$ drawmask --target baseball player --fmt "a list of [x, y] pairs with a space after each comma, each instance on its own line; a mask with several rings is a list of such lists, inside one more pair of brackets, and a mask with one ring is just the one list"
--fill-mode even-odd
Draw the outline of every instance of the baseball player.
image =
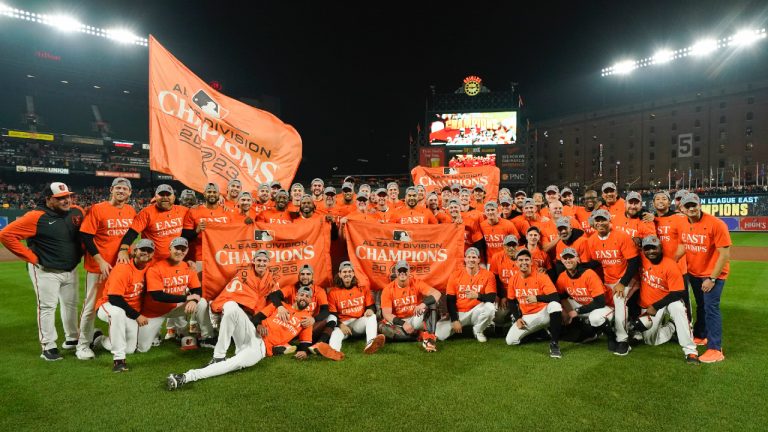
[[404, 201], [399, 200], [399, 185], [395, 182], [388, 183], [386, 188], [387, 196], [387, 206], [392, 209], [397, 209], [405, 205]]
[[625, 200], [618, 195], [618, 190], [614, 182], [607, 182], [602, 185], [601, 190], [604, 203], [598, 207], [605, 210], [610, 214], [612, 218], [620, 214], [624, 213], [626, 207]]
[[516, 263], [519, 271], [511, 280], [507, 290], [507, 296], [509, 300], [509, 308], [513, 319], [513, 323], [506, 337], [506, 344], [511, 345], [517, 345], [521, 343], [522, 338], [529, 334], [548, 327], [551, 339], [549, 349], [551, 358], [561, 358], [562, 356], [559, 346], [559, 340], [562, 324], [562, 309], [557, 292], [549, 277], [533, 269], [531, 253], [526, 249], [520, 249], [516, 255]]
[[495, 314], [496, 286], [495, 276], [491, 272], [480, 267], [480, 253], [477, 248], [471, 247], [465, 251], [465, 264], [451, 275], [446, 288], [447, 304], [450, 321], [444, 320], [437, 323], [436, 332], [438, 339], [445, 340], [453, 334], [463, 332], [463, 326], [472, 325], [473, 333], [478, 342], [486, 342], [487, 339], [483, 332], [491, 323]]
[[[555, 252], [557, 257], [561, 257], [563, 251], [567, 248], [571, 248], [577, 251], [580, 262], [586, 262], [590, 261], [588, 248], [584, 231], [578, 228], [573, 228], [571, 222], [574, 220], [565, 217], [561, 217], [554, 222], [558, 231], [559, 240], [555, 247]], [[560, 274], [564, 269], [561, 261], [555, 262], [555, 274]]]
[[[55, 325], [55, 313], [57, 305], [61, 304], [60, 314], [65, 334], [65, 341], [62, 345], [62, 349], [75, 349], [78, 344], [77, 308], [79, 299], [79, 280], [76, 268], [83, 254], [79, 230], [84, 216], [80, 208], [72, 208], [72, 193], [65, 183], [54, 182], [45, 186], [43, 193], [45, 204], [30, 211], [8, 225], [0, 233], [0, 241], [7, 249], [26, 262], [28, 271], [36, 296], [37, 303], [39, 338], [42, 349], [41, 358], [47, 361], [57, 361], [63, 358], [58, 350], [57, 343], [58, 336]], [[26, 247], [20, 240], [27, 240]]]
[[181, 205], [188, 208], [191, 208], [197, 205], [197, 198], [194, 190], [188, 189], [184, 189], [179, 196], [180, 204]]
[[395, 264], [396, 279], [383, 288], [381, 301], [383, 322], [381, 328], [385, 331], [390, 332], [390, 339], [411, 339], [417, 336], [421, 339], [423, 348], [428, 352], [436, 352], [435, 335], [434, 336], [437, 314], [437, 304], [441, 295], [439, 291], [410, 275], [410, 267], [406, 261], [401, 260]]
[[319, 178], [316, 178], [311, 181], [310, 186], [311, 195], [315, 204], [317, 208], [322, 208], [324, 205], [325, 197], [324, 193], [325, 185], [323, 180]]
[[495, 275], [497, 289], [496, 310], [493, 322], [497, 329], [509, 326], [509, 321], [508, 300], [506, 294], [506, 288], [513, 275], [518, 272], [515, 261], [515, 257], [518, 244], [518, 240], [516, 236], [512, 235], [508, 235], [503, 240], [504, 251], [498, 253], [493, 256], [489, 264], [489, 271]]
[[488, 263], [495, 254], [503, 251], [503, 239], [509, 235], [514, 235], [518, 238], [520, 234], [511, 221], [505, 219], [501, 219], [498, 208], [498, 204], [494, 201], [488, 201], [484, 206], [484, 213], [487, 218], [479, 223], [479, 227], [485, 241], [486, 253], [484, 262]]
[[[148, 324], [139, 328], [137, 351], [142, 352], [148, 351], [163, 322], [164, 318], [171, 318], [189, 315], [196, 312], [202, 293], [201, 285], [196, 271], [184, 259], [188, 251], [188, 241], [183, 237], [177, 237], [170, 242], [169, 249], [170, 256], [161, 261], [156, 261], [148, 270], [146, 276], [147, 291], [142, 306], [141, 313], [148, 318]], [[187, 336], [189, 330], [185, 327], [179, 330], [183, 336]]]
[[[675, 259], [680, 241], [680, 234], [685, 227], [687, 219], [684, 215], [671, 211], [671, 196], [665, 191], [659, 191], [654, 195], [653, 202], [655, 213], [654, 223], [656, 229], [656, 233], [661, 242], [663, 256]], [[689, 296], [689, 279], [686, 259], [684, 255], [677, 261], [678, 267], [683, 275], [685, 287], [683, 300], [685, 304], [689, 321], [691, 320], [691, 308]], [[695, 338], [693, 342], [704, 342], [701, 340], [697, 341]]]
[[269, 183], [261, 183], [258, 188], [258, 190], [251, 194], [253, 200], [252, 207], [253, 210], [256, 215], [272, 207], [272, 203], [270, 200], [270, 193], [271, 191]]
[[[645, 343], [649, 345], [660, 345], [667, 342], [676, 334], [679, 343], [683, 350], [687, 364], [700, 364], [683, 300], [684, 287], [683, 276], [673, 258], [663, 257], [660, 239], [653, 234], [642, 239], [642, 275], [638, 301], [641, 308], [641, 317], [629, 324], [633, 330], [642, 332]], [[670, 318], [669, 322], [663, 323], [665, 317]]]
[[290, 201], [286, 208], [289, 213], [298, 213], [300, 210], [300, 202], [305, 190], [303, 185], [300, 183], [295, 183], [291, 185], [289, 195]]
[[94, 354], [89, 345], [94, 339], [94, 318], [96, 314], [96, 303], [103, 295], [104, 283], [116, 262], [121, 240], [130, 227], [136, 214], [135, 209], [127, 203], [131, 195], [132, 188], [130, 180], [123, 178], [117, 178], [111, 183], [109, 200], [103, 201], [92, 206], [87, 213], [79, 231], [86, 250], [84, 267], [86, 271], [86, 291], [80, 321], [80, 333], [75, 356], [82, 361], [94, 358]]
[[275, 207], [271, 208], [259, 213], [256, 220], [261, 222], [279, 224], [288, 224], [293, 222], [290, 214], [287, 210], [288, 200], [288, 193], [284, 190], [279, 190], [275, 196]]
[[338, 274], [334, 277], [333, 286], [328, 293], [329, 311], [337, 316], [339, 324], [333, 331], [330, 338], [330, 347], [341, 347], [341, 341], [353, 335], [366, 335], [366, 345], [363, 353], [372, 354], [379, 350], [385, 343], [385, 336], [377, 333], [376, 305], [368, 285], [362, 285], [355, 275], [355, 270], [350, 261], [344, 261], [339, 266]]
[[236, 207], [239, 195], [242, 191], [242, 182], [238, 179], [234, 178], [229, 181], [227, 187], [227, 191], [226, 195], [221, 197], [221, 204], [222, 206], [234, 211]]
[[[204, 368], [190, 370], [182, 374], [170, 374], [166, 380], [168, 390], [174, 390], [190, 382], [221, 375], [252, 366], [265, 357], [277, 354], [286, 354], [295, 351], [295, 358], [300, 360], [307, 359], [307, 352], [313, 352], [334, 360], [341, 360], [345, 357], [341, 352], [331, 349], [327, 344], [321, 343], [313, 345], [311, 341], [312, 335], [312, 327], [303, 324], [306, 320], [311, 319], [311, 315], [307, 310], [314, 291], [306, 285], [297, 290], [295, 303], [282, 305], [288, 312], [287, 320], [280, 318], [276, 308], [271, 304], [251, 318], [239, 305], [238, 296], [224, 303], [220, 334], [230, 334], [236, 345], [236, 354], [230, 358], [213, 360]], [[298, 348], [286, 349], [286, 345], [297, 337], [299, 342]], [[244, 293], [235, 289], [235, 293]]]
[[625, 211], [614, 216], [611, 222], [614, 229], [620, 229], [628, 234], [639, 248], [642, 239], [647, 236], [655, 234], [655, 226], [653, 222], [645, 219], [644, 216], [650, 213], [643, 211], [643, 204], [642, 197], [638, 192], [632, 191], [627, 194], [625, 202]]
[[395, 209], [390, 217], [389, 223], [406, 224], [437, 224], [438, 222], [434, 215], [426, 207], [418, 206], [418, 198], [417, 200], [418, 190], [414, 187], [407, 187], [405, 195], [405, 205]]
[[126, 354], [132, 354], [135, 350], [137, 345], [138, 329], [148, 323], [148, 318], [140, 313], [142, 297], [145, 290], [145, 275], [154, 253], [154, 245], [151, 240], [141, 239], [134, 247], [131, 262], [116, 264], [106, 282], [103, 294], [96, 305], [98, 318], [109, 324], [109, 337], [101, 339], [103, 346], [111, 351], [113, 355], [113, 372], [120, 372], [127, 371]]

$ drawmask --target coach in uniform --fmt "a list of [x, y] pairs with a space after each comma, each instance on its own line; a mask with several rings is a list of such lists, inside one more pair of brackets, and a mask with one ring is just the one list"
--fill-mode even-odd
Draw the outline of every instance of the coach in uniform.
[[[61, 318], [65, 334], [63, 349], [75, 349], [78, 343], [78, 326], [79, 280], [76, 269], [83, 254], [79, 231], [84, 215], [80, 209], [72, 207], [72, 193], [64, 183], [54, 182], [44, 187], [45, 206], [39, 206], [8, 225], [0, 234], [0, 241], [6, 248], [26, 262], [37, 300], [39, 337], [42, 348], [41, 358], [48, 361], [54, 361], [63, 359], [57, 348], [57, 333], [55, 325], [55, 313], [57, 304], [61, 303]], [[27, 246], [21, 243], [22, 239], [27, 239]]]

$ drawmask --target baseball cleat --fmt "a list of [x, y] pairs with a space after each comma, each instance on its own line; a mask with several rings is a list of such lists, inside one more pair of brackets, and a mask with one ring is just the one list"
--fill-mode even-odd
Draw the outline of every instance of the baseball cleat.
[[171, 391], [179, 388], [186, 384], [186, 378], [184, 374], [170, 374], [167, 378], [166, 382], [168, 391]]
[[379, 350], [385, 343], [385, 335], [379, 334], [373, 339], [369, 342], [364, 349], [364, 354], [372, 354]]
[[128, 371], [129, 369], [127, 365], [125, 360], [121, 360], [114, 360], [113, 364], [113, 368], [112, 371], [116, 373]]
[[711, 349], [707, 349], [699, 358], [700, 362], [705, 363], [713, 363], [723, 361], [725, 358], [721, 350]]
[[80, 360], [89, 360], [95, 358], [95, 355], [91, 348], [85, 347], [78, 347], [76, 350], [76, 357]]
[[155, 347], [160, 346], [161, 342], [159, 335], [156, 335], [153, 340], [152, 342], [152, 346]]
[[78, 341], [76, 340], [67, 340], [69, 341], [65, 341], [62, 345], [62, 349], [67, 350], [72, 350], [76, 348], [78, 344]]
[[626, 342], [617, 342], [616, 344], [616, 348], [614, 352], [614, 354], [620, 356], [624, 356], [628, 355], [631, 350], [631, 347], [628, 342], [624, 341]]
[[688, 354], [686, 357], [686, 363], [688, 364], [692, 364], [697, 365], [701, 363], [701, 362], [696, 354]]
[[707, 338], [702, 338], [694, 337], [693, 339], [694, 343], [698, 346], [706, 346], [708, 341]]
[[475, 332], [474, 335], [478, 342], [483, 343], [487, 342], [487, 337], [482, 333], [484, 332]]
[[557, 342], [551, 342], [549, 348], [550, 357], [558, 359], [562, 358], [562, 354], [558, 344]]
[[638, 318], [634, 320], [630, 320], [627, 325], [630, 333], [635, 333], [633, 332], [641, 333], [647, 331], [648, 329], [640, 318]]
[[218, 363], [226, 360], [226, 357], [220, 358], [212, 357], [212, 358], [208, 363], [208, 365], [210, 365]]
[[218, 340], [215, 338], [204, 338], [206, 339], [201, 339], [197, 342], [201, 348], [214, 349]]
[[437, 350], [435, 342], [436, 341], [432, 338], [424, 338], [422, 342], [422, 348], [427, 352], [436, 352]]
[[296, 352], [296, 346], [292, 345], [281, 345], [279, 346], [273, 346], [272, 351], [273, 355], [285, 355], [292, 354]]
[[63, 358], [59, 353], [58, 349], [57, 348], [53, 348], [48, 350], [44, 350], [40, 356], [40, 358], [41, 358], [47, 361], [54, 361], [63, 360]]
[[166, 340], [174, 339], [176, 336], [176, 329], [172, 327], [170, 328], [168, 328], [164, 337], [165, 341]]
[[339, 361], [344, 359], [344, 355], [343, 353], [332, 348], [328, 344], [323, 342], [319, 342], [309, 347], [310, 352], [316, 355], [320, 355], [321, 356], [335, 361]]

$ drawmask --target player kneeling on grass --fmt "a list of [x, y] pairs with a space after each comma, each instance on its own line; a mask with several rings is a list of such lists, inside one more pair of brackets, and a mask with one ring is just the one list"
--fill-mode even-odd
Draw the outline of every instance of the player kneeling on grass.
[[428, 352], [436, 352], [435, 339], [435, 329], [437, 314], [436, 305], [440, 298], [440, 292], [422, 281], [410, 276], [410, 267], [406, 261], [401, 260], [396, 263], [396, 279], [383, 288], [381, 301], [383, 321], [380, 327], [381, 333], [393, 340], [411, 340], [417, 336], [422, 342], [423, 348]]
[[[683, 277], [675, 261], [667, 257], [663, 257], [660, 239], [655, 236], [648, 236], [642, 239], [642, 273], [638, 304], [642, 309], [641, 317], [629, 323], [630, 330], [642, 332], [645, 343], [649, 345], [660, 345], [669, 341], [675, 333], [688, 363], [693, 364], [699, 364], [697, 352], [683, 300], [685, 289]], [[663, 323], [665, 317], [671, 318], [670, 322]]]
[[131, 354], [136, 350], [139, 327], [147, 325], [149, 319], [139, 313], [144, 287], [145, 274], [154, 255], [154, 243], [147, 239], [142, 239], [135, 246], [132, 259], [127, 263], [120, 263], [115, 265], [106, 281], [103, 297], [97, 303], [97, 314], [99, 318], [109, 324], [109, 338], [103, 337], [100, 342], [104, 347], [112, 352], [114, 361], [113, 372], [120, 372], [127, 371], [126, 354]]
[[602, 331], [613, 333], [611, 322], [613, 315], [613, 308], [606, 305], [605, 289], [602, 281], [594, 271], [579, 266], [579, 255], [576, 249], [567, 247], [560, 254], [561, 261], [566, 271], [562, 272], [557, 279], [556, 286], [559, 293], [563, 310], [563, 318], [566, 325], [570, 325], [573, 319], [587, 320], [593, 331], [583, 342], [587, 342], [596, 339]]
[[377, 335], [377, 320], [375, 312], [376, 307], [368, 285], [361, 285], [355, 275], [355, 271], [350, 261], [344, 261], [339, 266], [339, 270], [333, 281], [334, 285], [328, 293], [329, 311], [336, 314], [340, 323], [333, 331], [330, 338], [330, 346], [341, 346], [341, 341], [352, 335], [365, 335], [366, 339], [365, 354], [374, 354], [385, 342], [385, 335]]
[[[314, 292], [310, 287], [304, 286], [297, 291], [294, 304], [283, 304], [288, 313], [288, 320], [281, 319], [276, 308], [271, 304], [250, 319], [237, 302], [229, 301], [224, 304], [219, 339], [229, 334], [236, 344], [236, 353], [233, 357], [219, 361], [213, 360], [204, 368], [190, 370], [183, 374], [170, 374], [166, 381], [168, 390], [174, 390], [190, 382], [221, 375], [252, 366], [265, 357], [296, 351], [295, 358], [301, 360], [306, 359], [310, 350], [333, 360], [341, 360], [345, 357], [341, 352], [334, 350], [324, 343], [312, 344], [312, 326], [302, 324], [312, 317], [308, 309]], [[291, 350], [286, 350], [286, 344], [298, 337], [299, 343], [298, 348], [291, 346]]]
[[465, 252], [464, 265], [450, 276], [446, 290], [447, 305], [450, 321], [444, 320], [437, 323], [436, 336], [443, 341], [455, 333], [462, 333], [463, 326], [472, 325], [473, 334], [479, 342], [486, 342], [487, 339], [483, 332], [491, 323], [495, 315], [496, 285], [495, 277], [491, 272], [480, 267], [480, 251], [474, 247], [470, 247]]
[[506, 337], [507, 345], [519, 345], [523, 337], [549, 326], [551, 339], [550, 346], [550, 358], [561, 358], [562, 356], [558, 343], [562, 325], [562, 309], [556, 289], [547, 275], [536, 271], [532, 271], [532, 259], [530, 251], [521, 248], [516, 255], [516, 261], [519, 271], [510, 281], [507, 292], [513, 323]]
[[[166, 259], [155, 263], [147, 270], [146, 279], [147, 290], [142, 307], [142, 314], [149, 319], [148, 324], [139, 328], [137, 351], [146, 352], [152, 347], [152, 343], [160, 328], [165, 318], [183, 317], [195, 312], [202, 294], [202, 289], [196, 270], [184, 261], [188, 248], [188, 240], [182, 237], [176, 237], [170, 243], [170, 256]], [[187, 327], [183, 327], [182, 333], [187, 332]]]

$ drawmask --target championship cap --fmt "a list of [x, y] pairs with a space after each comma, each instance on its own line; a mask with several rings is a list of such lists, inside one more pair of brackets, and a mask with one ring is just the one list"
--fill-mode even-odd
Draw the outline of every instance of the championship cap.
[[252, 198], [252, 196], [250, 192], [246, 191], [241, 191], [243, 192], [240, 192], [237, 199], [240, 200], [242, 197], [247, 196]]
[[516, 197], [522, 195], [523, 197], [527, 197], [527, 196], [526, 192], [522, 190], [519, 190], [515, 192], [514, 197]]
[[289, 195], [287, 191], [283, 189], [281, 189], [276, 193], [276, 197], [281, 195], [285, 195], [287, 197]]
[[269, 259], [269, 254], [267, 250], [261, 249], [257, 251], [253, 254], [254, 259], [259, 256], [263, 256], [268, 259]]
[[334, 187], [329, 186], [324, 189], [324, 194], [327, 195], [336, 195], [336, 191]]
[[566, 217], [562, 217], [557, 219], [556, 224], [556, 228], [566, 227], [570, 227], [571, 226], [570, 219]]
[[451, 191], [451, 187], [448, 185], [446, 185], [442, 187], [441, 192], [447, 191]]
[[530, 198], [526, 198], [523, 202], [523, 207], [530, 206], [535, 206], [535, 202], [534, 200]]
[[474, 186], [473, 191], [478, 190], [480, 190], [484, 192], [486, 191], [485, 186], [482, 184], [479, 183]]
[[615, 183], [611, 182], [606, 182], [605, 184], [604, 182], [601, 188], [601, 191], [604, 192], [608, 189], [613, 189], [615, 192], [617, 189]]
[[296, 183], [292, 184], [290, 189], [292, 190], [295, 189], [299, 189], [303, 190], [304, 188], [304, 186], [300, 183]]
[[418, 189], [416, 187], [412, 186], [408, 187], [405, 192], [407, 193], [412, 192], [418, 194]]
[[170, 246], [172, 248], [179, 246], [187, 247], [187, 249], [189, 245], [187, 239], [183, 237], [176, 237], [171, 241]]
[[174, 190], [173, 189], [170, 185], [166, 184], [160, 184], [156, 189], [156, 195], [158, 195], [163, 192], [168, 193], [172, 195], [174, 194]]
[[270, 184], [268, 183], [262, 183], [258, 186], [258, 190], [266, 189], [270, 189]]
[[152, 248], [150, 249], [155, 250], [155, 246], [153, 241], [149, 239], [140, 239], [135, 245], [135, 249]]
[[301, 285], [297, 290], [297, 295], [300, 294], [305, 294], [311, 296], [313, 295], [313, 291], [311, 286], [305, 286]]
[[518, 244], [518, 239], [515, 235], [511, 234], [508, 235], [503, 238], [503, 245], [507, 246], [511, 244], [516, 245]]
[[239, 179], [235, 178], [232, 178], [228, 183], [228, 187], [234, 185], [234, 184], [238, 184], [242, 185], [242, 183]]
[[509, 197], [505, 196], [499, 199], [499, 203], [502, 204], [509, 204], [509, 205], [513, 204], [513, 202]]
[[382, 195], [386, 196], [387, 194], [387, 193], [386, 189], [382, 188], [378, 188], [375, 194], [378, 196], [382, 196]]
[[312, 274], [314, 274], [314, 271], [311, 265], [307, 264], [305, 264], [300, 268], [299, 273], [300, 273], [304, 271], [307, 271], [311, 273]]
[[515, 255], [515, 259], [519, 258], [521, 256], [526, 255], [529, 257], [531, 257], [532, 256], [530, 251], [527, 249], [523, 248], [523, 249], [518, 250]]
[[573, 248], [571, 247], [567, 247], [560, 253], [560, 257], [562, 258], [568, 255], [572, 256], [577, 257], [579, 256], [578, 252]]
[[684, 196], [689, 193], [689, 191], [684, 189], [680, 189], [682, 190], [679, 190], [675, 193], [674, 198], [675, 200], [680, 199]]
[[311, 181], [311, 184], [320, 183], [322, 185], [324, 185], [324, 181], [323, 180], [319, 178], [316, 178]]
[[462, 188], [459, 189], [459, 194], [462, 195], [470, 195], [471, 193], [471, 191], [467, 188], [462, 187]]
[[497, 209], [498, 207], [498, 203], [495, 201], [489, 201], [484, 204], [484, 208], [486, 209], [491, 208]]
[[697, 194], [693, 193], [688, 193], [681, 198], [680, 205], [684, 207], [685, 205], [690, 203], [694, 203], [698, 205], [700, 204], [700, 200]]
[[455, 204], [461, 206], [460, 201], [454, 198], [455, 199], [450, 199], [447, 204], [450, 205]]
[[557, 194], [561, 193], [557, 185], [550, 185], [545, 189], [545, 193], [553, 192]]
[[346, 176], [343, 180], [343, 182], [349, 182], [354, 184], [356, 181], [355, 177], [350, 175], [351, 176]]
[[351, 183], [347, 182], [344, 182], [341, 188], [342, 192], [346, 190], [353, 191], [353, 186]]
[[130, 189], [132, 189], [131, 181], [126, 178], [122, 177], [116, 177], [112, 182], [111, 186], [113, 187], [121, 184], [128, 187]]
[[196, 198], [195, 193], [193, 190], [189, 189], [185, 189], [181, 192], [180, 197], [180, 199], [184, 199], [188, 197], [192, 198]]
[[70, 191], [68, 186], [61, 182], [52, 182], [50, 189], [45, 190], [45, 196], [50, 196], [56, 198], [61, 198], [72, 195], [74, 192]]
[[499, 195], [502, 195], [504, 193], [511, 196], [511, 191], [507, 188], [501, 188], [499, 191]]
[[349, 268], [354, 270], [354, 268], [351, 262], [349, 261], [344, 261], [340, 263], [338, 271], [340, 272], [341, 271], [346, 268]]
[[642, 197], [639, 193], [635, 191], [632, 191], [628, 193], [626, 197], [626, 201], [635, 200], [642, 202]]
[[461, 190], [461, 186], [457, 183], [453, 183], [451, 186], [451, 190]]
[[405, 260], [401, 260], [396, 263], [395, 268], [396, 271], [402, 269], [410, 270], [410, 268], [408, 264]]
[[670, 194], [666, 191], [660, 190], [662, 191], [659, 191], [654, 194], [654, 200], [657, 195], [662, 195], [667, 198], [667, 200], [671, 201], [671, 199]]
[[358, 194], [356, 200], [359, 201], [368, 201], [369, 199], [368, 194], [364, 193], [360, 193], [362, 194]]
[[652, 246], [656, 247], [660, 247], [661, 245], [660, 239], [656, 236], [654, 235], [650, 235], [643, 238], [641, 243], [641, 247]]
[[573, 194], [573, 192], [570, 188], [566, 187], [561, 190], [561, 195], [572, 194]]
[[474, 254], [475, 256], [480, 257], [480, 253], [478, 249], [475, 247], [469, 247], [465, 252], [465, 257], [469, 256], [470, 254]]
[[399, 188], [398, 184], [395, 182], [389, 182], [387, 185], [387, 189], [391, 188], [389, 187], [394, 187]]
[[590, 222], [594, 221], [599, 217], [609, 221], [611, 220], [611, 216], [609, 212], [607, 210], [603, 209], [597, 209], [592, 212], [589, 218]]
[[[210, 189], [211, 189], [218, 193], [219, 192], [219, 188], [218, 184], [212, 182], [206, 184], [205, 191], [207, 191]], [[183, 191], [182, 194], [183, 196]]]
[[276, 181], [272, 181], [270, 184], [270, 186], [272, 189], [277, 188], [279, 188], [278, 189], [282, 187], [280, 183], [281, 182]]

